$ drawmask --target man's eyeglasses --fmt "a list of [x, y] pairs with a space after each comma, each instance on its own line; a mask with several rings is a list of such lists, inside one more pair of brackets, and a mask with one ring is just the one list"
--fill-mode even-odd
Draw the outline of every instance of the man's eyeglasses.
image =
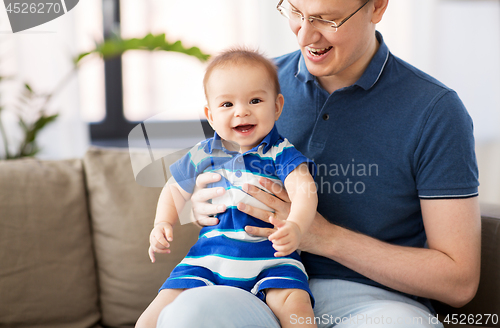
[[368, 0], [360, 7], [354, 12], [344, 19], [338, 24], [333, 21], [327, 20], [312, 16], [305, 18], [301, 13], [291, 8], [291, 7], [287, 0], [288, 5], [287, 7], [282, 5], [284, 0], [280, 0], [277, 6], [277, 10], [281, 13], [281, 15], [293, 22], [301, 24], [306, 18], [310, 22], [312, 26], [319, 30], [325, 31], [336, 32], [338, 28], [344, 24], [350, 18], [364, 7], [370, 0]]

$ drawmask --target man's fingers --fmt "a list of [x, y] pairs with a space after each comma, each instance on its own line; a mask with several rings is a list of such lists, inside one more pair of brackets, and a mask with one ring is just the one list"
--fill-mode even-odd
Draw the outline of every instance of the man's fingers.
[[245, 229], [246, 232], [253, 235], [257, 236], [264, 237], [268, 238], [275, 230], [276, 229], [267, 228], [263, 228], [252, 226], [246, 226]]
[[[195, 219], [199, 221], [201, 217], [203, 217], [220, 213], [222, 213], [226, 210], [226, 206], [222, 204], [214, 204], [208, 203], [205, 201], [201, 201], [203, 202], [192, 202], [193, 211], [199, 216], [199, 217]], [[202, 192], [206, 190], [201, 190], [198, 192]], [[209, 191], [213, 189], [205, 189]], [[225, 188], [220, 188], [223, 189]]]
[[219, 219], [215, 217], [203, 216], [194, 222], [199, 226], [202, 227], [208, 226], [212, 226], [215, 225], [219, 223]]
[[242, 188], [246, 192], [255, 198], [276, 211], [277, 212], [286, 212], [285, 209], [286, 204], [281, 199], [270, 194], [250, 184], [245, 183]]
[[279, 198], [286, 202], [290, 202], [290, 200], [288, 194], [283, 186], [277, 183], [276, 183], [269, 179], [262, 177], [259, 179], [259, 183], [265, 188], [270, 191]]
[[214, 225], [218, 223], [218, 219], [209, 216], [212, 215], [222, 213], [226, 210], [226, 206], [223, 204], [212, 204], [208, 202], [211, 199], [219, 196], [224, 194], [225, 190], [222, 186], [217, 188], [199, 189], [193, 194], [191, 199], [192, 207], [192, 211], [194, 220], [200, 227]]
[[199, 175], [196, 180], [196, 186], [200, 188], [206, 188], [206, 186], [210, 183], [216, 182], [220, 180], [221, 178], [220, 174], [207, 172]]
[[267, 211], [262, 209], [257, 208], [247, 204], [242, 203], [238, 203], [237, 208], [241, 211], [251, 216], [261, 220], [265, 222], [269, 222], [270, 212]]
[[222, 187], [213, 187], [215, 188], [210, 188], [196, 189], [191, 198], [192, 201], [197, 202], [207, 202], [212, 199], [216, 198], [224, 194], [226, 190]]
[[226, 209], [226, 205], [216, 205], [209, 203], [209, 200], [216, 198], [224, 194], [226, 190], [222, 187], [212, 188], [205, 188], [210, 183], [218, 182], [221, 178], [220, 174], [212, 173], [203, 173], [198, 176], [196, 180], [196, 186], [191, 198], [193, 218], [196, 223], [201, 226], [206, 225], [213, 225], [215, 221], [208, 220], [208, 216], [224, 212]]

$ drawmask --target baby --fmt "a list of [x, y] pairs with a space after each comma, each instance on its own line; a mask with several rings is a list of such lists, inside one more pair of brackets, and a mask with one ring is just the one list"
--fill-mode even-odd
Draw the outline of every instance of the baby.
[[[136, 327], [156, 327], [156, 322], [162, 309], [171, 302], [185, 289], [213, 285], [226, 285], [245, 289], [265, 301], [278, 318], [283, 327], [316, 327], [316, 325], [291, 325], [290, 315], [305, 318], [314, 318], [312, 304], [313, 300], [305, 270], [296, 251], [302, 235], [307, 231], [316, 213], [317, 201], [316, 189], [312, 175], [314, 165], [277, 132], [275, 123], [282, 111], [284, 99], [281, 94], [275, 66], [266, 58], [253, 51], [237, 49], [227, 51], [213, 59], [207, 69], [204, 80], [205, 95], [208, 103], [203, 110], [215, 132], [214, 137], [201, 142], [182, 158], [170, 167], [172, 177], [162, 190], [159, 200], [153, 229], [151, 233], [149, 253], [151, 260], [155, 262], [155, 253], [170, 253], [169, 246], [173, 239], [173, 227], [183, 206], [190, 198], [195, 186], [196, 177], [203, 172], [213, 172], [221, 174], [222, 180], [212, 186], [225, 186], [226, 193], [212, 202], [226, 204], [226, 212], [217, 215], [219, 224], [202, 228], [198, 240], [181, 263], [174, 269], [157, 296], [138, 320]], [[271, 215], [270, 221], [272, 225], [252, 217], [238, 210], [236, 205], [241, 202], [273, 211], [243, 191], [246, 184], [253, 184], [264, 190], [258, 181], [261, 176], [285, 185], [291, 201], [290, 213], [285, 222]], [[270, 228], [274, 227], [278, 229], [267, 238], [249, 235], [244, 230], [246, 225]]]

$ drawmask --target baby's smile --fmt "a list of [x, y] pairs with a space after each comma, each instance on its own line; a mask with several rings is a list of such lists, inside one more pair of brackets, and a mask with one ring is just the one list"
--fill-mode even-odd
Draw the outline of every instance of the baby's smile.
[[234, 130], [237, 132], [244, 134], [248, 134], [252, 132], [255, 128], [256, 125], [254, 124], [243, 124], [233, 127], [233, 131]]

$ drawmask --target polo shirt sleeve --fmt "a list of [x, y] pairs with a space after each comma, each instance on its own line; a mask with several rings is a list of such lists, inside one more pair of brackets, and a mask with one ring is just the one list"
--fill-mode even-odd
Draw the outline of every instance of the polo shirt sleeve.
[[422, 128], [421, 135], [414, 156], [415, 177], [418, 194], [421, 199], [450, 198], [465, 198], [477, 196], [478, 192], [478, 169], [475, 154], [475, 149], [473, 133], [473, 122], [462, 102], [454, 91], [449, 90], [438, 97], [429, 111], [428, 116]]
[[283, 183], [288, 175], [296, 168], [302, 163], [306, 163], [308, 167], [310, 173], [314, 178], [316, 170], [316, 166], [313, 161], [304, 156], [301, 152], [296, 149], [287, 139], [284, 139], [279, 145], [276, 152], [275, 159], [276, 174], [280, 179]]
[[199, 174], [197, 162], [201, 162], [200, 159], [202, 157], [206, 157], [206, 155], [202, 148], [201, 150], [199, 144], [194, 147], [186, 154], [182, 158], [175, 162], [169, 167], [171, 174], [177, 183], [188, 193], [192, 194], [196, 185], [196, 179]]

